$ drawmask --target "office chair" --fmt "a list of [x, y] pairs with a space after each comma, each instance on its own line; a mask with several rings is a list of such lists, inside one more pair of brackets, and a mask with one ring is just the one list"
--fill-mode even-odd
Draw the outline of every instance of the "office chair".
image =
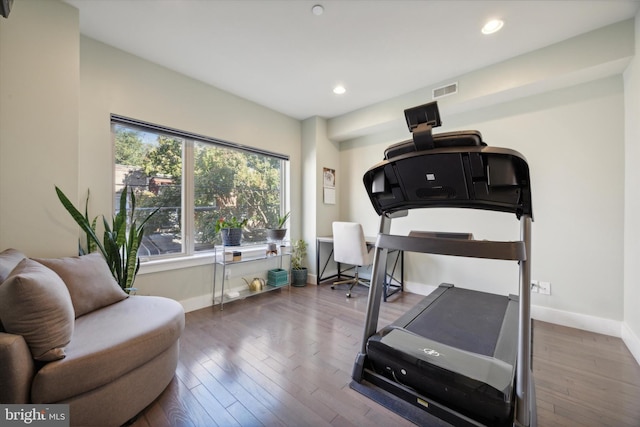
[[359, 278], [358, 273], [358, 267], [363, 267], [372, 265], [374, 247], [368, 250], [367, 247], [362, 227], [359, 223], [347, 222], [333, 222], [333, 230], [334, 262], [353, 265], [355, 273], [353, 278], [337, 281], [332, 284], [331, 288], [334, 289], [336, 285], [345, 284], [350, 284], [346, 297], [350, 297], [352, 288], [359, 283], [368, 286], [368, 282]]

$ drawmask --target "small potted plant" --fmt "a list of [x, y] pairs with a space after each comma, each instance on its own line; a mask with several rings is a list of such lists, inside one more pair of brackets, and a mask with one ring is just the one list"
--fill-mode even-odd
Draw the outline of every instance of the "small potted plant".
[[216, 222], [215, 231], [221, 234], [223, 245], [228, 246], [240, 246], [242, 235], [242, 229], [247, 223], [247, 218], [239, 219], [234, 215], [229, 221], [224, 218], [221, 218]]
[[275, 227], [267, 229], [267, 237], [269, 241], [282, 241], [286, 235], [287, 229], [285, 225], [290, 216], [290, 212], [288, 212], [282, 216], [278, 216], [278, 221]]
[[306, 257], [307, 244], [304, 240], [300, 239], [293, 243], [292, 248], [291, 264], [292, 272], [292, 285], [300, 287], [305, 286], [307, 282], [307, 275], [308, 271], [307, 268], [302, 265]]

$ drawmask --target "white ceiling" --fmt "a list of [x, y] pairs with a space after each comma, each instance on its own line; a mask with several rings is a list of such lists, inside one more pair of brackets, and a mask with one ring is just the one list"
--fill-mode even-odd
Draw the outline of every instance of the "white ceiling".
[[[596, 0], [468, 1], [332, 0], [64, 0], [80, 10], [80, 27], [83, 34], [298, 119], [316, 115], [329, 118], [445, 80], [625, 19], [634, 17], [640, 6], [639, 0]], [[487, 19], [500, 17], [506, 22], [503, 31], [484, 37], [479, 30]], [[335, 84], [343, 84], [348, 92], [339, 96], [331, 93]], [[324, 5], [324, 14], [317, 16], [310, 11], [315, 4]]]

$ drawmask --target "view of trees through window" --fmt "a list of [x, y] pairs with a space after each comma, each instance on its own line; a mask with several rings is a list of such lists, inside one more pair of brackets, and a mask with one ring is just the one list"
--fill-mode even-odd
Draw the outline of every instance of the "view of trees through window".
[[113, 130], [115, 145], [115, 209], [119, 208], [119, 198], [125, 186], [133, 190], [136, 198], [135, 215], [141, 219], [157, 208], [161, 208], [146, 225], [145, 239], [139, 253], [141, 257], [195, 252], [212, 249], [214, 245], [221, 243], [221, 237], [215, 233], [215, 224], [220, 218], [229, 219], [233, 217], [249, 220], [243, 232], [243, 241], [265, 241], [265, 229], [274, 226], [282, 212], [284, 159], [207, 142], [149, 131], [114, 123]]

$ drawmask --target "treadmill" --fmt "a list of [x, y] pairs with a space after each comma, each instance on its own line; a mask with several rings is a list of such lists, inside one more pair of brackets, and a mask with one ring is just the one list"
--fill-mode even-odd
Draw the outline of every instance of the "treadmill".
[[[379, 232], [376, 243], [362, 346], [353, 367], [351, 387], [419, 425], [434, 426], [536, 426], [535, 392], [531, 370], [530, 264], [532, 210], [529, 170], [525, 157], [513, 150], [486, 146], [479, 131], [468, 131], [433, 134], [431, 129], [441, 125], [437, 103], [433, 102], [406, 110], [405, 115], [413, 139], [388, 147], [383, 160], [364, 174], [364, 185], [375, 210], [380, 217]], [[513, 261], [519, 264], [519, 295], [498, 295], [443, 284], [397, 320], [378, 331], [377, 327], [388, 252], [392, 250]], [[407, 215], [409, 210], [434, 207], [481, 209], [514, 214], [520, 225], [520, 239], [516, 241], [497, 241], [475, 240], [470, 233], [412, 232], [405, 236], [389, 234], [393, 218]]]

